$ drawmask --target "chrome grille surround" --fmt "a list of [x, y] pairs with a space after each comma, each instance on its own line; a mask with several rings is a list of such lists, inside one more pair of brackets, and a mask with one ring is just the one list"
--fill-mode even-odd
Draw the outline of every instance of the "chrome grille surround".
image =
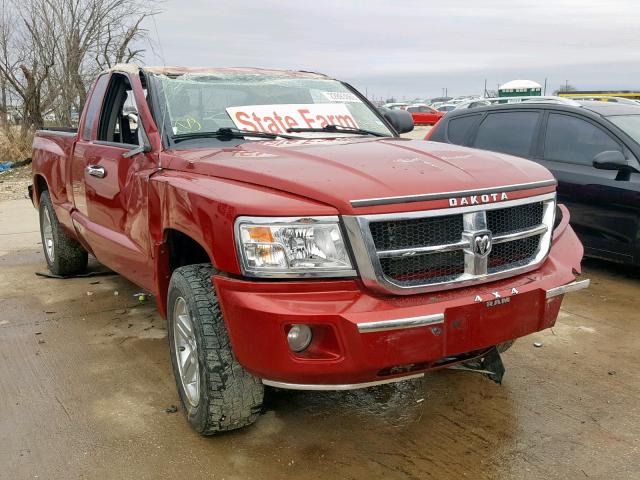
[[[342, 217], [362, 281], [370, 288], [379, 292], [406, 295], [455, 288], [488, 282], [520, 274], [536, 269], [547, 257], [550, 247], [555, 216], [556, 192], [537, 196], [488, 204], [432, 210], [385, 214], [361, 215], [348, 215]], [[414, 246], [392, 250], [380, 250], [376, 248], [371, 231], [371, 223], [378, 222], [410, 221], [414, 220], [418, 221], [452, 215], [463, 215], [463, 228], [457, 241], [439, 245]], [[523, 241], [529, 245], [535, 240], [531, 238], [537, 236], [539, 240], [537, 246], [528, 257], [511, 262], [507, 262], [503, 265], [490, 267], [491, 251], [483, 255], [475, 254], [472, 249], [472, 243], [479, 234], [493, 233], [488, 231], [487, 212], [498, 214], [497, 210], [519, 207], [536, 203], [542, 203], [542, 222], [525, 228], [494, 234], [492, 240], [492, 246], [513, 242]], [[413, 280], [406, 285], [385, 274], [381, 259], [397, 259], [459, 251], [463, 253], [464, 263], [461, 273], [455, 271], [439, 277], [434, 275], [434, 281], [417, 282]], [[505, 251], [509, 249], [505, 245], [499, 249]]]

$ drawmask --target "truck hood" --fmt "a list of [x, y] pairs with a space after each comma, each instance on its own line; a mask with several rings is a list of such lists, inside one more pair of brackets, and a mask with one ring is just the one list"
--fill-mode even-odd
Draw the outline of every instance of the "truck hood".
[[[162, 163], [164, 168], [240, 181], [291, 193], [333, 206], [341, 213], [346, 214], [362, 211], [353, 208], [351, 202], [355, 200], [489, 189], [554, 179], [549, 171], [536, 163], [508, 155], [456, 146], [449, 144], [397, 138], [346, 137], [337, 139], [251, 141], [227, 148], [204, 148], [166, 151]], [[394, 210], [403, 210], [407, 208], [395, 204]]]

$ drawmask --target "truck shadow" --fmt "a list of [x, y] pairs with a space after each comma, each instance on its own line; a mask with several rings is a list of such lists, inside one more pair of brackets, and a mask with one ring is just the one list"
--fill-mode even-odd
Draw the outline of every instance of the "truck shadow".
[[636, 266], [621, 264], [593, 258], [584, 258], [582, 262], [583, 269], [588, 273], [594, 272], [610, 278], [625, 279], [640, 281], [640, 268]]

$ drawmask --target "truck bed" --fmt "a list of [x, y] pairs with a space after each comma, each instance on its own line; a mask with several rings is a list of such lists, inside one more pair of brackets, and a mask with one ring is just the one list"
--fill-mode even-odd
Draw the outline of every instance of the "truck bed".
[[43, 189], [39, 179], [48, 179], [49, 183], [48, 188], [54, 205], [68, 204], [71, 200], [66, 183], [68, 173], [67, 162], [73, 151], [73, 147], [77, 136], [76, 129], [56, 127], [58, 128], [37, 130], [34, 136], [32, 156], [32, 170], [34, 177], [34, 188]]

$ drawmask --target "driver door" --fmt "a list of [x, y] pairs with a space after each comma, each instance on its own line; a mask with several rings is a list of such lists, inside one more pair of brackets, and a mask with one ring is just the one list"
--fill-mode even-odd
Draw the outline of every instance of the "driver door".
[[81, 171], [84, 189], [82, 197], [75, 200], [79, 207], [74, 220], [81, 235], [89, 245], [92, 252], [101, 263], [122, 274], [137, 284], [150, 288], [153, 284], [152, 279], [151, 249], [149, 236], [147, 202], [147, 178], [156, 170], [156, 160], [143, 148], [148, 142], [138, 115], [138, 103], [147, 100], [135, 96], [130, 77], [125, 74], [113, 73], [107, 86], [96, 130], [91, 140], [80, 153], [82, 166]]
[[583, 243], [586, 251], [589, 255], [624, 262], [631, 262], [634, 255], [634, 246], [640, 225], [640, 212], [637, 207], [637, 193], [640, 181], [640, 174], [635, 173], [631, 175], [629, 180], [617, 180], [617, 171], [597, 169], [593, 166], [593, 159], [599, 152], [616, 150], [623, 152], [627, 156], [632, 156], [631, 152], [616, 138], [599, 125], [579, 116], [562, 113], [549, 113], [546, 124], [541, 163], [551, 171], [558, 181], [558, 202], [566, 205], [570, 210], [571, 224]]

